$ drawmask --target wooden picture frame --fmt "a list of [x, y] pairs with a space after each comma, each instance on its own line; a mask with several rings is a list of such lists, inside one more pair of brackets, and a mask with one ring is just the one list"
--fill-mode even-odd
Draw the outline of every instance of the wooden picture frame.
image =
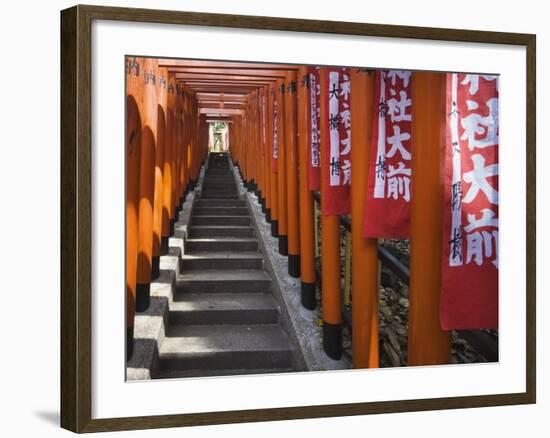
[[[86, 6], [76, 6], [61, 12], [61, 427], [77, 432], [88, 432], [295, 419], [491, 406], [535, 403], [536, 399], [536, 277], [535, 273], [536, 259], [535, 227], [536, 215], [536, 159], [535, 155], [536, 123], [536, 35], [509, 33], [294, 19], [267, 17]], [[400, 38], [523, 46], [526, 50], [526, 174], [526, 279], [526, 392], [519, 393], [325, 405], [184, 414], [92, 419], [92, 298], [91, 294], [92, 200], [91, 112], [92, 104], [91, 75], [92, 67], [92, 20], [105, 20], [271, 30], [393, 38]]]

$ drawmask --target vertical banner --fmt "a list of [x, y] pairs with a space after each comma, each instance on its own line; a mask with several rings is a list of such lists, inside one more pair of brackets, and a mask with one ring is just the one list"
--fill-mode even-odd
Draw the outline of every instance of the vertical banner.
[[323, 177], [327, 180], [321, 193], [322, 199], [321, 205], [323, 215], [345, 215], [350, 212], [351, 190], [351, 135], [350, 84], [349, 71], [345, 68], [327, 68], [327, 81], [326, 92], [322, 97], [328, 103], [327, 107], [328, 111], [323, 117], [328, 117], [327, 132], [323, 133], [323, 154], [327, 154], [328, 158], [327, 162], [328, 168], [322, 171]]
[[375, 86], [375, 112], [373, 124], [373, 139], [365, 207], [364, 236], [372, 238], [408, 238], [410, 233], [411, 172], [411, 135], [412, 119], [411, 80], [412, 76], [410, 71], [376, 71]]
[[497, 76], [462, 74], [447, 74], [446, 129], [443, 226], [442, 287], [441, 296], [441, 324], [443, 329], [473, 329], [498, 327], [498, 268], [499, 236], [498, 207], [499, 199], [498, 186], [499, 100]]
[[320, 141], [320, 82], [319, 67], [312, 67], [308, 73], [309, 81], [310, 121], [310, 140], [308, 174], [309, 190], [320, 190], [320, 155], [319, 151]]
[[277, 98], [275, 94], [275, 89], [271, 89], [271, 94], [273, 101], [273, 139], [272, 162], [272, 171], [277, 174], [278, 170], [278, 160], [277, 162], [278, 154], [278, 134], [277, 130], [278, 130], [277, 124], [278, 116], [278, 107]]

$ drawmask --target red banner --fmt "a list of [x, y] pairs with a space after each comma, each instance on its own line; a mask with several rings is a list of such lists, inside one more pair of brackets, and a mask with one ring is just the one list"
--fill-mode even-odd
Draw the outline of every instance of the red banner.
[[319, 151], [320, 139], [320, 67], [312, 67], [308, 74], [309, 85], [310, 121], [309, 125], [310, 131], [310, 140], [308, 174], [308, 182], [309, 190], [320, 190], [320, 155]]
[[324, 181], [321, 197], [322, 215], [344, 215], [350, 213], [351, 185], [351, 141], [350, 80], [348, 70], [344, 68], [327, 68], [327, 82], [323, 98], [327, 104], [327, 114], [322, 116], [328, 118], [326, 132], [323, 132], [323, 140], [324, 149], [322, 153], [327, 157], [322, 174]]
[[272, 161], [272, 171], [277, 174], [278, 170], [278, 159], [277, 161], [278, 153], [278, 131], [277, 133], [278, 127], [278, 110], [277, 97], [275, 93], [275, 89], [273, 87], [271, 90], [271, 98], [273, 101], [273, 138]]
[[365, 211], [364, 236], [374, 238], [408, 238], [410, 234], [410, 204], [412, 183], [411, 160], [411, 129], [412, 125], [411, 72], [405, 71], [390, 70], [376, 72], [375, 85], [375, 97], [376, 109], [373, 122], [373, 134]]
[[445, 178], [443, 212], [443, 243], [441, 309], [441, 324], [443, 329], [473, 329], [498, 327], [498, 266], [499, 236], [498, 207], [499, 199], [498, 186], [499, 100], [497, 76], [462, 74], [448, 74], [447, 79]]

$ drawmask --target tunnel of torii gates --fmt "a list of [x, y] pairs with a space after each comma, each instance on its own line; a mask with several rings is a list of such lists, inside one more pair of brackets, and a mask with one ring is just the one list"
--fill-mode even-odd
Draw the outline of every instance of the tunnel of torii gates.
[[[308, 309], [316, 308], [315, 287], [316, 283], [314, 197], [308, 186], [307, 160], [309, 143], [308, 121], [310, 108], [307, 87], [307, 66], [255, 63], [139, 58], [127, 58], [127, 191], [126, 260], [128, 351], [132, 351], [134, 315], [148, 308], [150, 284], [159, 274], [159, 257], [168, 251], [168, 238], [173, 233], [174, 221], [187, 193], [194, 189], [200, 170], [208, 155], [209, 123], [223, 121], [229, 124], [229, 151], [245, 182], [254, 186], [264, 208], [274, 236], [278, 237], [280, 253], [288, 257], [288, 273], [302, 280], [302, 305]], [[440, 187], [441, 107], [445, 91], [445, 74], [413, 72], [414, 155], [412, 165], [416, 193], [425, 193], [411, 200], [411, 246], [409, 296], [408, 365], [443, 364], [451, 361], [451, 333], [441, 329], [439, 317], [441, 253], [441, 238], [433, 231], [441, 222]], [[353, 171], [351, 176], [352, 332], [352, 360], [354, 368], [379, 367], [378, 318], [379, 266], [376, 239], [363, 237], [364, 208], [373, 121], [374, 75], [359, 69], [350, 69], [352, 118], [351, 125]], [[338, 356], [342, 319], [340, 259], [340, 220], [339, 216], [321, 215], [321, 261], [323, 344], [328, 356]], [[278, 157], [276, 170], [272, 162], [273, 133], [275, 126], [278, 133]], [[327, 104], [320, 103], [321, 121], [326, 120]], [[321, 88], [325, 86], [326, 68], [320, 68]], [[321, 163], [327, 162], [326, 154], [321, 154]], [[321, 177], [321, 193], [326, 187]], [[363, 163], [363, 171], [356, 163]]]

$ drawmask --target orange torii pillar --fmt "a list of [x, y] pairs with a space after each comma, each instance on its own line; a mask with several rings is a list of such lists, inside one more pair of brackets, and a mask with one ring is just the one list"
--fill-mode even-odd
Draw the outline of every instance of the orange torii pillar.
[[274, 169], [273, 165], [274, 161], [273, 155], [274, 139], [274, 132], [277, 121], [274, 116], [274, 103], [276, 100], [276, 84], [270, 86], [269, 96], [268, 103], [269, 101], [268, 111], [269, 129], [268, 133], [269, 155], [269, 169], [271, 192], [272, 205], [271, 212], [271, 234], [274, 238], [279, 236], [278, 217], [279, 219], [278, 188], [278, 174]]
[[193, 187], [193, 179], [194, 165], [197, 152], [195, 148], [197, 143], [196, 139], [198, 134], [197, 123], [193, 124], [197, 120], [193, 117], [192, 110], [192, 101], [187, 87], [183, 92], [182, 100], [184, 109], [182, 127], [182, 143], [184, 147], [182, 157], [182, 166], [180, 180], [180, 205], [183, 203], [184, 197]]
[[176, 89], [177, 83], [175, 79], [175, 74], [171, 73], [169, 77], [168, 92], [168, 99], [167, 103], [168, 107], [167, 134], [167, 142], [169, 142], [170, 153], [169, 157], [171, 180], [167, 181], [170, 194], [165, 196], [165, 202], [169, 202], [168, 207], [170, 214], [169, 226], [170, 228], [169, 235], [173, 235], [175, 222], [177, 221], [175, 207], [176, 203], [174, 198], [175, 194], [175, 177], [177, 169], [176, 142], [177, 107], [177, 98]]
[[253, 190], [256, 185], [257, 188], [257, 183], [256, 168], [257, 164], [256, 149], [257, 145], [255, 139], [254, 133], [254, 129], [256, 125], [254, 117], [253, 106], [253, 102], [254, 98], [253, 93], [249, 95], [249, 101], [247, 109], [247, 132], [248, 140], [247, 149], [249, 153], [249, 157], [247, 169], [247, 176], [249, 183], [249, 190]]
[[250, 139], [249, 146], [252, 153], [252, 158], [251, 165], [249, 169], [251, 176], [251, 181], [253, 182], [252, 189], [258, 193], [259, 187], [258, 150], [257, 133], [257, 126], [258, 128], [256, 107], [257, 101], [255, 93], [254, 91], [251, 95], [250, 107], [249, 111], [250, 117], [249, 131]]
[[173, 137], [172, 133], [174, 121], [173, 109], [174, 105], [175, 81], [175, 75], [171, 73], [167, 75], [167, 82], [166, 99], [165, 116], [166, 122], [165, 126], [164, 149], [163, 186], [162, 230], [161, 243], [161, 253], [164, 254], [168, 252], [168, 248], [169, 236], [173, 233], [174, 219], [174, 213], [172, 209], [172, 202], [171, 198], [172, 190], [172, 177]]
[[445, 142], [445, 110], [446, 76], [442, 73], [417, 72], [412, 74], [412, 176], [411, 222], [410, 291], [408, 352], [408, 365], [423, 365], [446, 364], [450, 362], [451, 354], [451, 332], [441, 330], [439, 313], [440, 307], [442, 241], [442, 218], [443, 162]]
[[249, 145], [249, 122], [248, 111], [246, 106], [243, 111], [242, 139], [243, 143], [243, 168], [242, 166], [243, 174], [243, 180], [247, 189], [250, 181], [249, 166], [250, 159], [251, 155], [251, 151]]
[[262, 104], [263, 98], [262, 100], [261, 88], [257, 93], [257, 133], [259, 157], [258, 162], [259, 184], [260, 182], [259, 197], [262, 213], [266, 216], [266, 196], [265, 169], [264, 162], [265, 158], [264, 141], [264, 125]]
[[158, 68], [158, 76], [156, 82], [158, 103], [157, 106], [157, 144], [155, 158], [155, 162], [153, 218], [153, 236], [152, 259], [152, 279], [158, 278], [160, 271], [161, 240], [162, 228], [163, 196], [163, 181], [164, 159], [165, 137], [166, 119], [165, 115], [167, 100], [167, 67]]
[[288, 233], [287, 210], [287, 182], [285, 141], [284, 134], [284, 118], [285, 110], [284, 101], [285, 85], [283, 80], [279, 80], [276, 96], [278, 108], [277, 121], [277, 149], [278, 153], [277, 164], [278, 196], [279, 217], [278, 226], [279, 252], [282, 255], [288, 255]]
[[138, 245], [138, 222], [140, 175], [141, 127], [142, 125], [140, 111], [143, 75], [143, 58], [127, 58], [126, 105], [126, 234], [126, 319], [127, 323], [126, 352], [127, 361], [131, 358], [133, 351], [134, 324], [136, 293], [137, 251]]
[[156, 84], [158, 74], [157, 61], [151, 58], [145, 58], [143, 74], [143, 119], [140, 174], [139, 231], [137, 271], [136, 300], [136, 310], [141, 313], [149, 307], [150, 299], [150, 290], [152, 263], [153, 229], [153, 218], [155, 159], [155, 152], [157, 136], [157, 93]]
[[265, 217], [267, 222], [271, 224], [271, 189], [269, 145], [268, 138], [269, 127], [268, 114], [268, 98], [269, 88], [266, 86], [261, 89], [261, 110], [262, 128], [261, 126], [262, 134], [263, 162], [263, 167], [265, 191], [264, 200], [265, 198]]
[[173, 168], [174, 170], [172, 174], [173, 181], [172, 186], [172, 207], [174, 211], [174, 221], [177, 222], [180, 208], [179, 201], [179, 182], [181, 167], [180, 169], [181, 161], [181, 127], [182, 123], [181, 96], [181, 85], [176, 82], [175, 88], [174, 111], [173, 143]]
[[314, 202], [312, 193], [309, 189], [308, 180], [308, 160], [311, 143], [310, 120], [310, 100], [309, 73], [307, 67], [300, 67], [298, 74], [299, 85], [297, 98], [298, 116], [298, 138], [299, 160], [299, 196], [300, 210], [299, 214], [300, 224], [300, 248], [301, 298], [302, 305], [306, 308], [312, 310], [316, 307], [316, 283], [315, 260]]
[[251, 129], [251, 142], [254, 152], [254, 179], [255, 185], [254, 190], [258, 198], [258, 202], [262, 205], [262, 189], [261, 172], [260, 159], [261, 159], [259, 139], [259, 123], [257, 107], [258, 109], [258, 99], [257, 92], [253, 91], [251, 94], [251, 114], [252, 118]]
[[180, 122], [179, 148], [180, 154], [180, 162], [178, 182], [178, 214], [182, 207], [184, 191], [186, 191], [190, 177], [189, 171], [190, 167], [189, 151], [190, 147], [189, 141], [191, 133], [190, 131], [189, 114], [189, 99], [187, 95], [187, 90], [182, 83], [180, 91], [180, 109], [181, 113]]
[[297, 110], [296, 106], [297, 98], [297, 92], [296, 71], [288, 71], [285, 80], [285, 150], [287, 177], [287, 209], [288, 231], [288, 271], [289, 275], [296, 278], [300, 277], [300, 244], [299, 221], [299, 212], [298, 167], [297, 124]]
[[369, 164], [371, 151], [374, 110], [374, 72], [370, 72], [360, 69], [351, 69], [350, 79], [351, 83], [351, 125], [352, 161], [353, 165], [351, 189], [352, 241], [352, 357], [354, 368], [377, 368], [379, 364], [378, 331], [378, 262], [377, 239], [363, 237], [363, 228], [365, 211], [364, 207], [367, 189]]
[[[342, 344], [341, 327], [342, 323], [341, 310], [340, 250], [340, 218], [336, 215], [327, 215], [321, 214], [321, 249], [322, 271], [322, 308], [323, 330], [323, 347], [326, 354], [331, 358], [337, 360], [341, 359], [342, 353]], [[326, 184], [329, 178], [324, 176], [329, 170], [329, 157], [325, 150], [329, 149], [325, 146], [328, 139], [321, 135], [320, 142], [321, 170], [321, 192], [327, 189]], [[328, 103], [325, 98], [320, 98], [320, 122], [321, 132], [329, 132], [328, 125]], [[321, 96], [327, 95], [326, 88], [328, 84], [327, 68], [320, 68], [320, 78]]]

